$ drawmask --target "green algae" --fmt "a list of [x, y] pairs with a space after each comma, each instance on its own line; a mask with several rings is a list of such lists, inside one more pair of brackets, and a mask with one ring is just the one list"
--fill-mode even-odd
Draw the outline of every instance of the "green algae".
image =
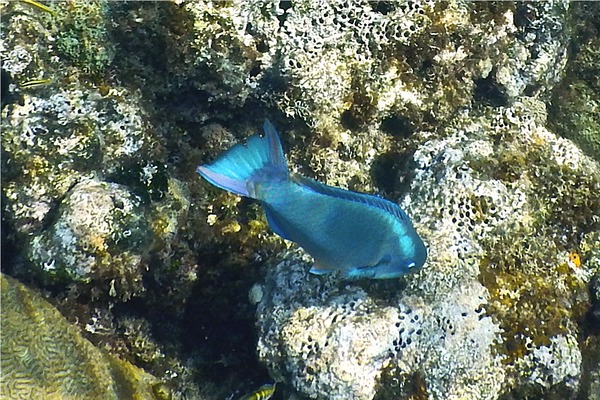
[[[576, 78], [581, 71], [574, 71], [575, 76], [565, 81], [557, 91], [551, 109], [553, 116], [549, 122], [554, 129], [565, 137], [573, 140], [589, 155], [600, 161], [600, 105], [598, 99], [598, 93], [600, 93], [600, 87], [594, 88], [584, 81]], [[590, 42], [588, 46], [595, 46], [597, 53], [595, 63], [600, 62], [600, 41]]]
[[60, 10], [56, 14], [56, 49], [59, 56], [66, 62], [78, 68], [84, 73], [97, 80], [103, 78], [105, 71], [111, 62], [114, 55], [113, 45], [109, 38], [106, 17], [108, 2], [102, 0], [84, 1], [66, 1], [60, 3]]
[[[595, 250], [584, 243], [583, 238], [600, 230], [596, 217], [600, 212], [600, 201], [596, 193], [600, 192], [600, 176], [596, 165], [568, 142], [548, 135], [535, 124], [545, 123], [545, 113], [539, 107], [540, 103], [529, 103], [527, 113], [518, 105], [506, 120], [500, 118], [492, 130], [496, 148], [493, 157], [470, 161], [470, 165], [486, 178], [492, 177], [511, 187], [519, 187], [527, 197], [529, 205], [522, 207], [521, 218], [497, 231], [495, 235], [482, 236], [480, 241], [484, 254], [479, 260], [480, 280], [490, 292], [486, 312], [494, 318], [502, 329], [502, 340], [495, 351], [505, 356], [503, 363], [518, 376], [531, 367], [531, 359], [539, 352], [549, 351], [555, 358], [545, 361], [564, 366], [564, 370], [556, 369], [549, 378], [559, 380], [571, 374], [580, 374], [567, 349], [564, 360], [554, 344], [564, 338], [573, 341], [579, 332], [590, 306], [588, 289], [591, 266], [588, 261]], [[512, 391], [520, 396], [531, 395], [546, 395], [548, 390], [527, 383]], [[552, 389], [554, 393], [567, 393], [577, 387], [567, 380]], [[492, 214], [483, 210], [484, 220], [493, 219]], [[525, 124], [518, 128], [513, 123], [520, 120]]]

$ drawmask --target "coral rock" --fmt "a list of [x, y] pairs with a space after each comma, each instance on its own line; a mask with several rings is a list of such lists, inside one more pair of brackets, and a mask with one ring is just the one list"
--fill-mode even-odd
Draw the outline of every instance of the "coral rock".
[[[587, 250], [580, 239], [600, 229], [595, 220], [600, 209], [600, 167], [570, 142], [545, 129], [545, 109], [541, 103], [527, 98], [515, 106], [457, 118], [449, 126], [444, 137], [427, 142], [414, 154], [418, 166], [410, 195], [402, 203], [429, 247], [429, 259], [421, 272], [407, 276], [405, 289], [399, 281], [365, 284], [339, 281], [335, 276], [322, 278], [307, 275], [309, 264], [290, 256], [266, 276], [265, 295], [257, 310], [260, 335], [258, 353], [277, 379], [290, 381], [296, 390], [312, 398], [343, 399], [371, 399], [379, 393], [385, 399], [406, 392], [414, 377], [423, 382], [423, 391], [433, 399], [497, 399], [501, 394], [573, 396], [579, 389], [583, 354], [576, 339], [580, 331], [577, 323], [589, 308], [588, 288], [592, 266], [597, 264], [598, 242], [587, 244]], [[574, 264], [565, 248], [577, 249], [585, 249], [584, 264]], [[390, 376], [396, 383], [396, 389], [385, 384]]]

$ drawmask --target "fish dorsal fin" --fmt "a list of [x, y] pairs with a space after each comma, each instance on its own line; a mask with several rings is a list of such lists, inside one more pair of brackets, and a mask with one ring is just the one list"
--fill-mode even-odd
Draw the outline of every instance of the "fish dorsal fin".
[[350, 191], [326, 185], [315, 180], [298, 175], [293, 175], [292, 179], [303, 186], [318, 193], [325, 195], [368, 205], [380, 209], [389, 213], [404, 221], [410, 222], [409, 218], [406, 214], [397, 204], [382, 198], [372, 195]]

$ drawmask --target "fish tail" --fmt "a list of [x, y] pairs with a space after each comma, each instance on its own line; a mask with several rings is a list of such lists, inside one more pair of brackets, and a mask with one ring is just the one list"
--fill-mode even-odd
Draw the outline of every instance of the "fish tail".
[[261, 182], [277, 180], [289, 180], [289, 172], [279, 137], [273, 125], [267, 120], [263, 124], [264, 136], [256, 135], [252, 136], [243, 144], [237, 144], [226, 152], [211, 164], [198, 166], [197, 172], [210, 183], [220, 188], [246, 197], [257, 198], [256, 189], [256, 184]]

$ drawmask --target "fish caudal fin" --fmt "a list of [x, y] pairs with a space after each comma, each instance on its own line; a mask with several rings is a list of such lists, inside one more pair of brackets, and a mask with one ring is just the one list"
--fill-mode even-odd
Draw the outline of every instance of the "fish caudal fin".
[[290, 177], [287, 165], [278, 134], [272, 124], [267, 119], [263, 126], [265, 136], [253, 135], [244, 143], [237, 144], [227, 151], [211, 164], [198, 166], [197, 172], [210, 183], [220, 188], [243, 196], [256, 198], [255, 187], [256, 183], [271, 180], [286, 180]]

